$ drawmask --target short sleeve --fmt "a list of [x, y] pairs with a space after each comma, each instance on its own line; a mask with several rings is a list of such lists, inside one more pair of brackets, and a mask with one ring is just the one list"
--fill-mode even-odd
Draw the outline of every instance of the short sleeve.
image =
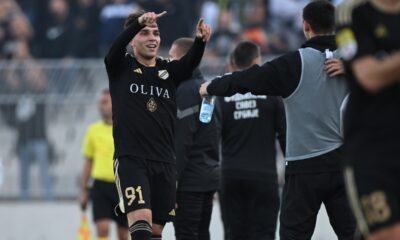
[[349, 4], [344, 4], [339, 6], [336, 12], [336, 24], [337, 28], [336, 39], [337, 45], [341, 56], [346, 62], [350, 62], [358, 58], [368, 55], [372, 55], [376, 52], [375, 45], [373, 41], [373, 33], [371, 30], [370, 17], [368, 17], [368, 13], [363, 5], [356, 6]]

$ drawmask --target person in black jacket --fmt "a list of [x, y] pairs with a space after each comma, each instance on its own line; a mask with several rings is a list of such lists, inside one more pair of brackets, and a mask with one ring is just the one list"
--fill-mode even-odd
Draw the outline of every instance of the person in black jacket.
[[[213, 202], [213, 197], [219, 186], [219, 170], [218, 139], [217, 126], [214, 118], [210, 123], [204, 124], [199, 121], [199, 113], [200, 105], [202, 100], [198, 92], [199, 87], [204, 81], [203, 77], [199, 69], [196, 68], [191, 79], [186, 81], [179, 86], [177, 90], [177, 105], [178, 107], [175, 137], [175, 146], [177, 157], [177, 168], [178, 172], [177, 181], [177, 206], [176, 217], [174, 223], [176, 240], [210, 240], [209, 228], [211, 217]], [[180, 38], [173, 43], [169, 51], [170, 58], [173, 60], [178, 60], [184, 56], [193, 44], [193, 39], [187, 38]]]
[[[114, 168], [118, 193], [120, 201], [118, 210], [127, 215], [131, 239], [138, 240], [161, 239], [162, 230], [166, 222], [171, 221], [175, 214], [176, 173], [174, 142], [174, 130], [176, 115], [176, 87], [191, 76], [193, 71], [200, 63], [205, 47], [205, 42], [210, 38], [211, 30], [201, 19], [198, 24], [196, 38], [192, 47], [186, 55], [177, 61], [168, 61], [157, 57], [160, 40], [159, 30], [156, 21], [167, 12], [159, 14], [138, 12], [128, 16], [125, 28], [116, 38], [105, 58], [105, 63], [109, 81], [113, 112], [113, 133], [115, 149], [114, 158]], [[133, 48], [133, 54], [126, 54], [126, 48], [128, 44]]]
[[[249, 93], [244, 94], [236, 94], [231, 97], [218, 98], [216, 104], [216, 111], [221, 131], [222, 152], [221, 197], [221, 205], [224, 209], [225, 232], [229, 231], [229, 239], [233, 240], [252, 239], [275, 239], [275, 235], [279, 206], [279, 200], [276, 161], [276, 140], [278, 136], [282, 152], [285, 148], [285, 121], [283, 104], [280, 97], [268, 96], [256, 96]], [[261, 62], [260, 48], [252, 42], [245, 41], [238, 44], [233, 53], [234, 70], [243, 70]]]
[[303, 28], [307, 41], [300, 49], [283, 55], [261, 66], [256, 65], [246, 70], [219, 77], [211, 82], [203, 84], [200, 90], [201, 95], [229, 96], [238, 93], [248, 93], [282, 96], [285, 107], [287, 127], [285, 183], [282, 196], [280, 220], [280, 240], [301, 240], [311, 239], [320, 207], [324, 203], [332, 226], [339, 240], [353, 239], [355, 224], [346, 195], [343, 177], [341, 169], [344, 157], [342, 149], [343, 141], [342, 120], [347, 98], [349, 91], [345, 79], [340, 76], [344, 71], [340, 59], [330, 59], [339, 57], [336, 48], [334, 33], [334, 6], [326, 0], [317, 0], [306, 5], [303, 11]]

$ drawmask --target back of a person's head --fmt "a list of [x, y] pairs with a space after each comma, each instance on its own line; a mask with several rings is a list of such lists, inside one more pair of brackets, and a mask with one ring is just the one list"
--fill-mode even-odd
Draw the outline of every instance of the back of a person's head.
[[194, 42], [195, 41], [191, 38], [183, 37], [185, 38], [180, 38], [174, 41], [172, 45], [175, 45], [176, 47], [177, 54], [179, 57], [179, 58], [183, 56], [189, 51], [192, 46]]
[[260, 57], [260, 49], [255, 43], [248, 41], [244, 41], [239, 43], [236, 47], [233, 52], [233, 61], [236, 68], [241, 69], [246, 69], [252, 66], [253, 65], [256, 58]]
[[330, 33], [334, 31], [335, 27], [335, 21], [334, 16], [335, 12], [335, 8], [329, 1], [325, 0], [316, 0], [306, 5], [303, 10], [303, 19], [308, 22], [313, 32], [319, 34]]

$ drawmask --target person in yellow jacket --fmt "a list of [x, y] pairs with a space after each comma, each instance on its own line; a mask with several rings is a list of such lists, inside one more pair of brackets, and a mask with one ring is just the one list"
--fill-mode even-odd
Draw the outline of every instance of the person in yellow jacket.
[[[97, 240], [107, 240], [109, 235], [110, 226], [113, 221], [117, 223], [118, 240], [128, 240], [128, 233], [127, 222], [125, 217], [121, 215], [117, 216], [114, 212], [114, 207], [118, 204], [119, 200], [113, 170], [113, 161], [114, 147], [112, 131], [112, 107], [110, 94], [109, 90], [103, 90], [98, 103], [99, 110], [102, 120], [91, 124], [88, 129], [83, 142], [83, 153], [85, 161], [80, 183], [80, 191], [79, 200], [82, 211], [86, 209], [89, 197], [92, 203], [93, 217], [96, 226]], [[90, 180], [93, 180], [90, 190], [88, 188]]]

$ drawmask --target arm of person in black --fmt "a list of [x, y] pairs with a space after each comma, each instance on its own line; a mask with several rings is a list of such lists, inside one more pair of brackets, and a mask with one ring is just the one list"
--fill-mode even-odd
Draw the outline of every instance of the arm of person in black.
[[143, 24], [143, 26], [139, 24], [138, 20], [136, 20], [130, 25], [121, 32], [116, 38], [112, 44], [105, 58], [105, 63], [107, 71], [110, 74], [114, 74], [118, 72], [123, 65], [121, 62], [122, 62], [126, 51], [126, 47], [129, 43], [135, 36], [144, 26]]
[[242, 94], [250, 92], [256, 95], [264, 95], [288, 97], [292, 94], [297, 87], [299, 83], [301, 75], [301, 60], [299, 52], [295, 51], [284, 55], [264, 64], [261, 66], [255, 65], [246, 70], [224, 75], [213, 80], [207, 87], [207, 91], [210, 95], [223, 96], [230, 96], [241, 92]]
[[280, 146], [281, 149], [284, 156], [285, 156], [286, 148], [286, 122], [284, 106], [281, 98], [279, 97], [275, 97], [275, 129]]
[[171, 61], [169, 64], [169, 69], [174, 78], [173, 79], [177, 87], [182, 81], [189, 79], [192, 75], [193, 72], [198, 66], [201, 61], [205, 48], [206, 43], [200, 37], [196, 37], [194, 42], [190, 50], [179, 60]]

